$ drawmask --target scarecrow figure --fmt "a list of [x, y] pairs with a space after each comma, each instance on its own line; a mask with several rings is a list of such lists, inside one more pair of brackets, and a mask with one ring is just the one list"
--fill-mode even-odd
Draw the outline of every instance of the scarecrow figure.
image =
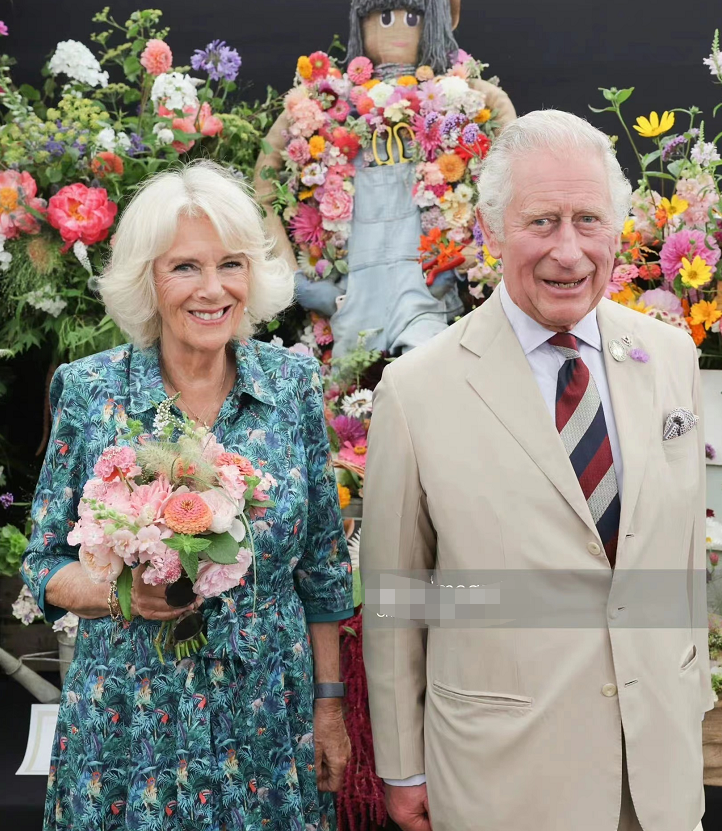
[[[295, 271], [296, 297], [303, 308], [329, 317], [334, 340], [333, 357], [343, 357], [357, 346], [359, 333], [364, 331], [366, 349], [378, 349], [393, 357], [427, 341], [440, 332], [464, 310], [457, 290], [457, 272], [451, 269], [436, 276], [429, 286], [419, 260], [419, 241], [422, 235], [421, 212], [411, 195], [416, 181], [416, 165], [411, 162], [409, 149], [415, 135], [407, 124], [396, 125], [394, 130], [373, 138], [373, 146], [354, 158], [353, 209], [348, 235], [345, 273], [311, 276], [301, 268], [281, 217], [273, 211], [274, 183], [260, 174], [267, 166], [279, 171], [284, 165], [283, 152], [289, 141], [290, 120], [285, 112], [272, 127], [266, 139], [272, 150], [260, 156], [256, 166], [255, 189], [267, 212], [267, 229], [275, 244], [275, 254], [283, 256]], [[460, 51], [453, 34], [459, 20], [460, 0], [352, 0], [347, 61], [364, 56], [373, 63], [373, 78], [382, 81], [414, 76], [420, 66], [438, 76], [448, 72]], [[467, 84], [482, 94], [499, 128], [515, 118], [515, 111], [507, 95], [497, 85], [472, 77]], [[467, 247], [464, 268], [472, 265], [474, 251]]]

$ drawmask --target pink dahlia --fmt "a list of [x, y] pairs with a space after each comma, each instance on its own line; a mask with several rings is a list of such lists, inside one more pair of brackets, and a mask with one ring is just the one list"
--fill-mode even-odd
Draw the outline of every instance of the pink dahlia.
[[353, 446], [366, 440], [366, 431], [361, 421], [355, 418], [344, 415], [339, 415], [332, 419], [329, 423], [339, 438], [339, 442], [342, 447], [348, 444]]
[[436, 156], [436, 152], [441, 146], [443, 138], [441, 130], [442, 120], [416, 115], [413, 119], [413, 127], [418, 144], [428, 161], [432, 161]]
[[117, 205], [108, 198], [107, 191], [103, 188], [89, 188], [80, 182], [64, 187], [50, 198], [48, 205], [48, 222], [59, 231], [66, 244], [65, 251], [78, 240], [87, 245], [92, 245], [106, 238], [117, 214]]
[[322, 217], [318, 210], [310, 205], [303, 203], [299, 203], [297, 212], [290, 222], [295, 241], [299, 244], [322, 245], [323, 241], [323, 236]]
[[662, 270], [666, 279], [672, 282], [679, 273], [682, 267], [682, 258], [686, 258], [691, 262], [696, 255], [702, 258], [710, 268], [714, 269], [720, 258], [720, 249], [712, 237], [706, 236], [701, 230], [681, 230], [669, 236], [665, 242], [660, 255], [660, 259]]
[[317, 320], [314, 324], [313, 331], [317, 344], [321, 346], [329, 344], [333, 341], [333, 335], [329, 321], [326, 318]]
[[373, 64], [367, 57], [361, 56], [353, 59], [348, 65], [347, 72], [349, 78], [355, 85], [360, 85], [370, 80], [373, 73]]
[[161, 518], [166, 501], [173, 495], [172, 485], [164, 475], [160, 475], [157, 479], [148, 484], [137, 485], [133, 484], [130, 499], [131, 508], [142, 524], [147, 525]]
[[140, 57], [140, 62], [144, 69], [150, 74], [154, 76], [158, 76], [169, 71], [172, 65], [172, 53], [169, 46], [163, 41], [158, 39], [151, 39], [147, 43], [145, 48]]
[[35, 180], [25, 171], [6, 170], [0, 173], [0, 233], [8, 239], [13, 239], [21, 233], [36, 234], [40, 229], [40, 223], [26, 208], [31, 208], [44, 214], [46, 202], [40, 198], [36, 198], [37, 188]]

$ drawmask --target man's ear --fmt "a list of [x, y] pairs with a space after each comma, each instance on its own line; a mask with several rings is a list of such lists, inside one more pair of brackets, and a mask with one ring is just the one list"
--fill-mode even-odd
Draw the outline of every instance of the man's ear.
[[477, 208], [475, 212], [477, 220], [482, 231], [484, 242], [491, 256], [497, 259], [501, 258], [501, 247], [497, 237], [489, 228]]

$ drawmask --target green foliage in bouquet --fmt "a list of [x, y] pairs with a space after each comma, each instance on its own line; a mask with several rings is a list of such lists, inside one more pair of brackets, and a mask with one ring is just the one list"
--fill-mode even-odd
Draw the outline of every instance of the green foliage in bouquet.
[[9, 576], [14, 576], [18, 573], [24, 552], [28, 545], [28, 539], [18, 528], [11, 524], [8, 524], [0, 528], [0, 575]]

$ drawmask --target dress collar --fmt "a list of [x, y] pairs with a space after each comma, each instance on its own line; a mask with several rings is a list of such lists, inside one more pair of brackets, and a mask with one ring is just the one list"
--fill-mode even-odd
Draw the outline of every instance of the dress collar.
[[[159, 362], [159, 347], [157, 341], [146, 349], [131, 348], [129, 375], [130, 398], [129, 403], [129, 410], [135, 414], [147, 411], [168, 398], [161, 376]], [[236, 363], [236, 382], [231, 393], [232, 397], [239, 401], [245, 392], [260, 402], [275, 406], [276, 402], [271, 383], [260, 362], [258, 342], [251, 340], [246, 341], [233, 341], [232, 345], [235, 353]]]
[[[525, 313], [513, 302], [502, 280], [499, 289], [501, 305], [526, 356], [550, 339], [554, 333], [544, 327]], [[598, 351], [601, 351], [601, 337], [597, 320], [596, 308], [588, 313], [571, 331], [573, 335]]]

